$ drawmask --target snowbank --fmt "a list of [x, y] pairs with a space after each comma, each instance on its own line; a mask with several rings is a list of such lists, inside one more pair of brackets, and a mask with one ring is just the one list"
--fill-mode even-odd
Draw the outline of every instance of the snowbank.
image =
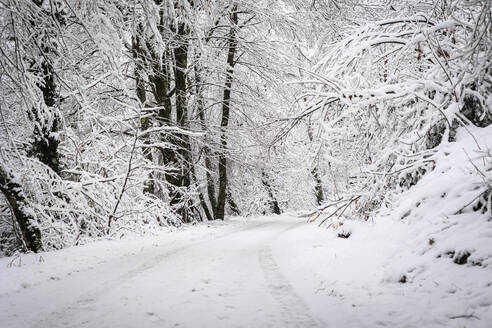
[[[492, 179], [492, 126], [470, 130], [459, 129], [456, 142], [444, 144], [434, 156], [435, 168], [424, 176], [418, 183], [395, 199], [391, 207], [383, 210], [374, 220], [367, 222], [347, 220], [331, 225], [329, 237], [322, 231], [318, 236], [318, 246], [311, 249], [292, 249], [292, 258], [285, 261], [297, 261], [299, 267], [318, 267], [313, 283], [319, 283], [319, 296], [313, 298], [320, 306], [324, 306], [329, 318], [341, 326], [366, 327], [382, 326], [396, 327], [490, 327], [492, 320], [492, 226], [489, 195]], [[337, 237], [342, 233], [351, 236], [346, 239]]]

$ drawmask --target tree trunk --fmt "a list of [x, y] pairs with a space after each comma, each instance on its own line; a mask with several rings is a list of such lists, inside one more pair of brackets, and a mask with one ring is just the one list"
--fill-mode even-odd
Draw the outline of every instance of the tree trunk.
[[197, 185], [198, 190], [198, 194], [200, 202], [208, 221], [209, 220], [210, 221], [214, 219], [211, 212], [210, 211], [205, 200], [205, 198], [203, 194], [199, 188], [194, 166], [191, 166], [191, 174], [194, 181]]
[[[143, 30], [142, 26], [139, 24], [137, 31], [137, 35], [134, 36], [132, 40], [132, 47], [133, 57], [135, 61], [135, 71], [134, 69], [137, 96], [140, 102], [143, 107], [147, 107], [146, 100], [147, 102], [145, 86], [144, 65], [145, 55], [140, 42]], [[153, 174], [150, 172], [148, 178], [144, 185], [144, 193], [155, 195], [155, 190], [153, 178]], [[152, 124], [150, 117], [141, 118], [141, 130], [144, 131], [148, 129]], [[153, 162], [152, 150], [150, 147], [144, 149], [143, 152], [144, 157], [151, 163]], [[150, 135], [145, 134], [143, 140], [146, 145], [150, 144]]]
[[0, 169], [0, 190], [4, 195], [11, 208], [13, 214], [21, 231], [22, 237], [28, 251], [38, 252], [42, 250], [41, 232], [35, 224], [35, 219], [28, 209], [26, 208], [27, 202], [21, 188], [1, 166]]
[[268, 174], [264, 171], [262, 171], [262, 183], [265, 187], [269, 196], [270, 200], [269, 201], [269, 205], [272, 213], [277, 214], [281, 214], [281, 211], [277, 200], [275, 196], [274, 191], [270, 183]]
[[[174, 71], [175, 79], [175, 89], [176, 111], [177, 125], [184, 130], [188, 129], [187, 94], [187, 84], [186, 77], [188, 50], [188, 39], [189, 30], [184, 23], [180, 22], [177, 31], [179, 46], [174, 49], [174, 55], [175, 67]], [[179, 148], [178, 152], [180, 156], [179, 191], [181, 194], [178, 199], [182, 204], [177, 211], [185, 222], [191, 222], [191, 217], [190, 202], [183, 197], [183, 193], [189, 190], [190, 184], [190, 178], [191, 158], [191, 149], [189, 137], [182, 134], [177, 139]]]
[[230, 18], [232, 24], [231, 27], [228, 40], [228, 49], [226, 79], [224, 88], [221, 125], [222, 130], [221, 139], [221, 152], [219, 156], [219, 189], [217, 203], [216, 219], [224, 219], [225, 206], [227, 190], [227, 138], [226, 129], [229, 123], [231, 91], [233, 79], [235, 60], [234, 60], [237, 44], [237, 39], [236, 30], [238, 21], [237, 6], [235, 3], [232, 7]]
[[[153, 74], [150, 78], [153, 90], [153, 93], [157, 103], [157, 106], [161, 107], [159, 111], [159, 124], [162, 126], [173, 126], [172, 115], [172, 104], [171, 100], [172, 94], [170, 87], [171, 76], [168, 62], [170, 58], [166, 51], [162, 57], [162, 62], [159, 61], [157, 56], [153, 56]], [[172, 147], [164, 147], [160, 148], [164, 167], [181, 168], [181, 161], [178, 155], [179, 138], [174, 132], [166, 132], [163, 137], [163, 141], [169, 143]], [[174, 171], [166, 171], [165, 175], [165, 179], [168, 184], [170, 203], [172, 207], [180, 206], [182, 202], [181, 179], [181, 174]]]
[[[208, 141], [207, 134], [205, 134], [204, 141], [203, 154], [205, 165], [206, 170], [207, 192], [210, 203], [211, 210], [212, 214], [212, 220], [216, 218], [216, 211], [217, 207], [216, 202], [216, 198], [215, 183], [212, 176], [213, 168], [212, 163], [210, 159], [210, 149], [208, 145]], [[207, 132], [207, 126], [205, 116], [205, 105], [203, 95], [203, 89], [200, 70], [196, 64], [195, 67], [195, 82], [196, 86], [197, 108], [198, 114], [200, 121], [202, 131]], [[196, 61], [198, 64], [200, 57], [198, 54]]]
[[30, 155], [38, 158], [43, 163], [52, 169], [55, 173], [59, 175], [61, 171], [60, 166], [60, 158], [58, 150], [59, 141], [56, 135], [59, 127], [59, 115], [53, 107], [56, 103], [57, 99], [56, 90], [56, 85], [53, 78], [54, 73], [51, 64], [43, 61], [42, 70], [38, 72], [39, 75], [44, 76], [43, 81], [44, 83], [37, 85], [43, 93], [44, 102], [52, 118], [51, 123], [46, 119], [43, 114], [39, 115], [38, 111], [35, 108], [31, 117], [34, 122], [33, 140], [30, 152]]
[[320, 205], [322, 204], [324, 200], [324, 196], [322, 182], [319, 173], [318, 165], [314, 165], [316, 166], [312, 169], [311, 173], [315, 182], [315, 184], [314, 188], [317, 204]]
[[[314, 189], [316, 200], [318, 205], [322, 204], [324, 200], [323, 186], [321, 178], [319, 171], [319, 166], [318, 164], [319, 160], [317, 159], [312, 170], [311, 169], [311, 174], [314, 180], [315, 184]], [[307, 131], [310, 142], [313, 142], [313, 135], [312, 128], [309, 121]]]
[[[59, 114], [54, 107], [59, 102], [59, 98], [54, 69], [50, 61], [49, 56], [57, 53], [54, 41], [50, 38], [54, 37], [48, 31], [46, 35], [37, 35], [33, 37], [34, 42], [40, 39], [38, 47], [42, 51], [41, 62], [40, 66], [36, 61], [39, 59], [32, 58], [31, 70], [39, 77], [42, 82], [38, 83], [38, 88], [42, 91], [45, 108], [33, 108], [30, 116], [34, 123], [33, 140], [29, 155], [36, 157], [43, 163], [52, 169], [56, 174], [60, 175], [61, 171], [60, 164], [60, 157], [58, 149], [59, 141], [57, 136], [60, 120]], [[65, 19], [62, 13], [58, 12], [56, 6], [52, 7], [50, 12], [42, 8], [42, 1], [38, 1], [34, 0], [33, 2], [45, 16], [57, 21], [52, 23], [54, 28], [58, 24], [61, 26], [65, 25]], [[39, 22], [34, 21], [30, 21], [31, 26], [36, 29]], [[46, 110], [50, 114], [43, 114]]]
[[232, 194], [229, 186], [228, 184], [227, 191], [227, 199], [229, 206], [231, 210], [235, 215], [239, 215], [241, 214], [239, 208], [235, 202], [232, 196]]

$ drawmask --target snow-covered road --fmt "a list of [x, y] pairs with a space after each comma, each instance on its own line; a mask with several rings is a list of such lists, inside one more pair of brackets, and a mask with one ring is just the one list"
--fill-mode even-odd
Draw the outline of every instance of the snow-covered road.
[[143, 247], [134, 253], [110, 257], [80, 270], [76, 269], [69, 256], [62, 259], [55, 259], [67, 274], [61, 278], [56, 270], [46, 281], [30, 283], [29, 276], [20, 285], [20, 289], [11, 291], [0, 296], [2, 327], [210, 327], [317, 327], [324, 326], [296, 292], [295, 287], [282, 273], [271, 251], [278, 241], [278, 237], [298, 227], [302, 222], [293, 218], [280, 219], [274, 218], [233, 225], [233, 227], [219, 227], [219, 231], [199, 233], [189, 240], [182, 238], [161, 245], [154, 243], [149, 249]]
[[[459, 296], [459, 291], [451, 294], [433, 284], [429, 287], [421, 282], [418, 286], [385, 281], [388, 260], [397, 250], [391, 242], [385, 242], [382, 236], [361, 232], [348, 239], [336, 238], [326, 231], [295, 216], [286, 215], [245, 220], [239, 219], [200, 225], [171, 233], [141, 239], [120, 241], [102, 241], [87, 245], [39, 255], [25, 255], [21, 258], [0, 258], [0, 327], [287, 327], [443, 327], [448, 326], [487, 327], [488, 318], [482, 312], [470, 312], [465, 300]], [[398, 236], [398, 225], [388, 228]]]

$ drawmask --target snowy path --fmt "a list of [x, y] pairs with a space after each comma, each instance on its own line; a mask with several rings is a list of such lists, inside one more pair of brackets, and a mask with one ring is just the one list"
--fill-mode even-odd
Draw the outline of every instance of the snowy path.
[[[421, 281], [417, 284], [401, 284], [387, 280], [387, 276], [393, 269], [388, 266], [395, 254], [401, 254], [401, 247], [386, 239], [387, 230], [369, 232], [370, 225], [362, 225], [354, 236], [348, 239], [337, 238], [328, 232], [293, 216], [284, 215], [246, 220], [238, 219], [201, 225], [157, 236], [130, 241], [102, 241], [87, 245], [39, 255], [25, 255], [20, 259], [0, 258], [0, 327], [222, 327], [488, 327], [490, 317], [487, 288], [472, 298], [466, 289], [450, 291], [453, 280], [446, 284], [446, 278], [435, 277], [428, 283]], [[399, 229], [397, 225], [387, 228], [399, 239]], [[402, 233], [408, 229], [402, 226]]]
[[257, 221], [213, 236], [207, 233], [190, 241], [178, 240], [171, 245], [166, 243], [140, 255], [130, 255], [111, 259], [83, 272], [74, 273], [64, 278], [52, 277], [51, 281], [1, 295], [2, 327], [153, 327], [251, 327], [255, 326], [274, 327], [324, 327], [310, 312], [308, 307], [296, 293], [295, 288], [282, 274], [272, 254], [272, 248], [278, 240], [278, 236], [299, 226], [299, 220], [290, 219]]

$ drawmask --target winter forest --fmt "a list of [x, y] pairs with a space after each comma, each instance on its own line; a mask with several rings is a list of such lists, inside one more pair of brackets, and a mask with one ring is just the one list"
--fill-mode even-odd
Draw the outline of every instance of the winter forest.
[[485, 0], [0, 0], [0, 309], [0, 327], [488, 327], [492, 326], [492, 2]]

